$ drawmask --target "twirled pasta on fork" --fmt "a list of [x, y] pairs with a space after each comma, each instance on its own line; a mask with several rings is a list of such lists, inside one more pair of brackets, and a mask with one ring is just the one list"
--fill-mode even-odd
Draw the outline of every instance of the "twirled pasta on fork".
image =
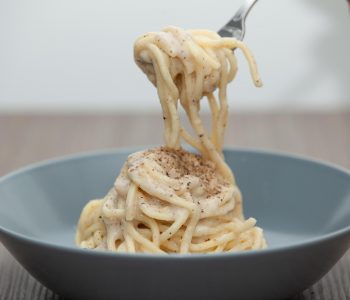
[[[233, 50], [237, 48], [243, 52], [249, 64], [253, 80], [256, 86], [261, 85], [255, 62], [249, 50], [243, 43], [232, 38], [222, 38], [216, 33], [205, 30], [185, 30], [175, 27], [168, 27], [160, 32], [151, 32], [140, 37], [135, 41], [134, 52], [135, 61], [157, 88], [162, 109], [165, 128], [165, 146], [138, 152], [130, 155], [115, 182], [114, 186], [104, 198], [90, 201], [83, 210], [77, 227], [76, 242], [79, 247], [95, 249], [105, 249], [118, 252], [177, 253], [205, 253], [259, 249], [266, 247], [262, 229], [256, 226], [256, 220], [252, 218], [245, 219], [243, 215], [241, 194], [231, 170], [225, 162], [222, 150], [224, 134], [228, 119], [228, 107], [226, 93], [227, 84], [234, 79], [237, 69], [237, 63]], [[207, 132], [199, 115], [201, 101], [205, 96], [211, 110], [211, 131]], [[196, 135], [192, 135], [181, 125], [178, 109], [181, 104]], [[194, 153], [184, 150], [181, 145], [182, 139], [199, 152]], [[213, 93], [218, 89], [218, 101]]]

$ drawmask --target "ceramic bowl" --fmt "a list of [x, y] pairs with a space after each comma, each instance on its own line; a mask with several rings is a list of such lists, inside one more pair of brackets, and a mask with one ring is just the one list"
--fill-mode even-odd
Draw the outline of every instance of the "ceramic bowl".
[[19, 170], [0, 179], [0, 239], [13, 256], [38, 280], [46, 286], [61, 295], [74, 299], [182, 299], [238, 299], [242, 300], [283, 299], [305, 289], [320, 279], [341, 257], [350, 245], [350, 172], [335, 166], [297, 157], [254, 150], [225, 150], [226, 160], [234, 172], [243, 196], [245, 217], [252, 216], [258, 220], [258, 225], [264, 229], [269, 247], [265, 250], [235, 253], [196, 255], [175, 255], [119, 254], [79, 249], [74, 244], [75, 229], [82, 207], [91, 199], [104, 196], [113, 183], [128, 155], [137, 149], [128, 149], [78, 155], [44, 162]]

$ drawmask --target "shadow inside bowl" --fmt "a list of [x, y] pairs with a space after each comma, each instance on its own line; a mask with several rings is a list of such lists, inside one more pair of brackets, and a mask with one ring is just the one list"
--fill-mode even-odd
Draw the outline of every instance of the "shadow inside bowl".
[[[288, 246], [331, 233], [350, 225], [350, 193], [349, 174], [327, 165], [293, 157], [266, 153], [257, 151], [236, 150], [224, 152], [227, 162], [234, 172], [238, 185], [242, 191], [245, 216], [256, 218], [259, 226], [263, 228], [270, 248]], [[129, 152], [129, 150], [71, 157], [65, 160], [56, 160], [17, 172], [2, 179], [0, 185], [0, 226], [12, 231], [28, 237], [59, 245], [74, 246], [75, 227], [83, 206], [91, 199], [102, 198], [113, 184]]]

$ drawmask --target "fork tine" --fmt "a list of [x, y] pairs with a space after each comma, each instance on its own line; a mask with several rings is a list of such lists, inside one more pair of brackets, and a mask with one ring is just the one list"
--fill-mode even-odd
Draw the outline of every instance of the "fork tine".
[[218, 34], [222, 37], [233, 37], [239, 40], [243, 40], [243, 39], [245, 32], [245, 28], [243, 20], [240, 20], [236, 21], [233, 19], [231, 19], [224, 27], [219, 30]]

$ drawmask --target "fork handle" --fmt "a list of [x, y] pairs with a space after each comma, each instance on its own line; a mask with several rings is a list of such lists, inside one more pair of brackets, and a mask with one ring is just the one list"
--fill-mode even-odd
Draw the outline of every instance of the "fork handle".
[[256, 3], [259, 0], [246, 0], [244, 4], [240, 7], [234, 16], [233, 15], [232, 21], [236, 22], [241, 20], [244, 21], [252, 8]]
[[245, 33], [245, 20], [250, 11], [254, 5], [255, 5], [258, 0], [246, 0], [244, 3], [238, 10], [231, 20], [222, 28], [218, 32], [220, 36], [225, 37], [233, 37], [238, 39], [239, 40], [243, 40]]

